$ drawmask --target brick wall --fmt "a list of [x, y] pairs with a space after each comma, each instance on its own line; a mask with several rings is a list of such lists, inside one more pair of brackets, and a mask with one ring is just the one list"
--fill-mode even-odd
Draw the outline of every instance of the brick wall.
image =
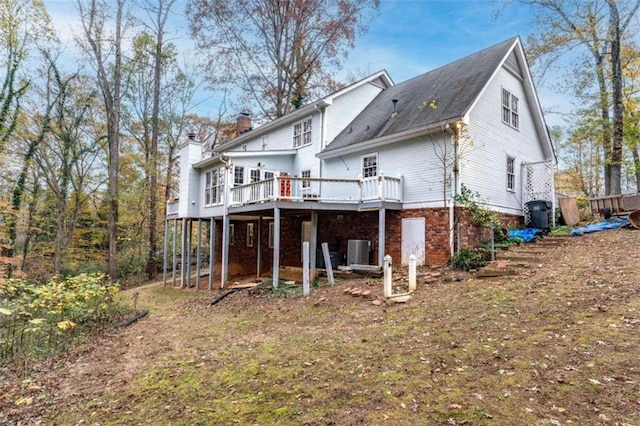
[[[402, 218], [425, 218], [425, 263], [430, 266], [443, 266], [449, 261], [449, 208], [426, 208], [400, 211], [386, 211], [386, 232], [385, 244], [387, 253], [398, 263], [401, 257]], [[328, 242], [329, 250], [343, 253], [346, 259], [348, 239], [371, 240], [372, 248], [369, 260], [370, 264], [376, 264], [378, 257], [378, 211], [363, 212], [318, 213], [318, 250], [322, 242]], [[229, 276], [255, 274], [257, 269], [258, 230], [261, 234], [260, 243], [262, 247], [262, 263], [261, 274], [269, 274], [273, 264], [273, 249], [269, 247], [269, 225], [272, 220], [263, 220], [259, 231], [257, 219], [253, 221], [232, 221], [235, 227], [234, 240], [229, 253]], [[310, 221], [310, 214], [282, 215], [281, 221], [280, 266], [301, 266], [302, 221]], [[490, 232], [488, 228], [477, 227], [470, 224], [470, 213], [468, 209], [457, 207], [456, 216], [459, 223], [461, 248], [471, 248], [490, 238]], [[217, 274], [221, 270], [222, 220], [216, 220], [216, 247], [215, 260]], [[512, 228], [523, 224], [523, 217], [514, 215], [503, 215], [502, 222], [504, 227]], [[254, 223], [254, 240], [253, 247], [247, 247], [247, 223]]]

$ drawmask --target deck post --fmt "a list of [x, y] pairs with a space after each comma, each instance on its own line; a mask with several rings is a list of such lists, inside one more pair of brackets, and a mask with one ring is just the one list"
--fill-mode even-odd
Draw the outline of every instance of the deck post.
[[223, 233], [222, 250], [221, 273], [221, 288], [224, 288], [228, 277], [228, 271], [229, 249], [229, 228], [230, 222], [228, 214], [225, 213], [223, 217]]
[[201, 251], [202, 241], [202, 220], [200, 217], [198, 220], [198, 225], [197, 248], [196, 271], [196, 281], [195, 286], [196, 290], [199, 290], [200, 281], [201, 273], [201, 259], [202, 255]]
[[307, 298], [310, 294], [310, 258], [309, 254], [310, 250], [310, 243], [305, 241], [303, 244], [303, 296]]
[[208, 290], [212, 292], [215, 269], [215, 218], [211, 216], [210, 223], [210, 236], [209, 234], [210, 239], [209, 250], [210, 248], [209, 257], [209, 271]]
[[181, 271], [180, 288], [183, 288], [185, 284], [185, 280], [186, 266], [187, 262], [186, 257], [188, 252], [186, 247], [187, 243], [187, 219], [183, 217], [182, 221], [181, 232]]
[[280, 243], [280, 207], [274, 207], [274, 232], [273, 263], [272, 280], [272, 284], [273, 288], [278, 288], [279, 272]]
[[262, 242], [261, 244], [262, 238], [262, 224], [263, 220], [261, 215], [258, 219], [257, 232], [257, 266], [256, 277], [260, 277], [261, 273], [262, 265]]
[[172, 285], [174, 288], [176, 284], [177, 254], [177, 244], [178, 232], [177, 234], [178, 226], [178, 220], [174, 218], [173, 223], [173, 227], [172, 250]]
[[386, 209], [382, 207], [379, 211], [379, 222], [378, 245], [378, 266], [382, 267], [384, 264], [384, 259], [386, 247], [385, 246], [386, 226], [385, 228], [386, 216]]
[[186, 275], [186, 288], [190, 288], [191, 284], [190, 280], [191, 276], [191, 266], [192, 260], [191, 262], [192, 245], [191, 247], [193, 232], [193, 220], [188, 218], [187, 223], [188, 224], [187, 231], [187, 237], [186, 242], [187, 252]]
[[317, 234], [318, 216], [317, 212], [313, 211], [311, 213], [311, 232], [309, 244], [310, 254], [309, 252], [310, 268], [310, 275], [312, 280], [315, 278], [317, 273], [316, 268], [317, 246], [318, 248], [317, 239]]
[[165, 217], [164, 224], [164, 229], [163, 252], [163, 286], [166, 286], [167, 280], [168, 255], [168, 237], [169, 231], [168, 226], [168, 221]]

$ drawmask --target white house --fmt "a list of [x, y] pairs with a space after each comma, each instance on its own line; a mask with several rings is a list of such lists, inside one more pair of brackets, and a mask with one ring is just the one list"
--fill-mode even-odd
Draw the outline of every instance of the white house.
[[[280, 266], [301, 266], [301, 241], [310, 241], [312, 266], [316, 266], [316, 252], [322, 242], [327, 242], [337, 264], [365, 263], [382, 265], [385, 253], [403, 262], [414, 253], [422, 264], [446, 264], [454, 248], [474, 245], [480, 237], [463, 210], [452, 199], [463, 185], [479, 193], [487, 208], [501, 213], [505, 223], [521, 223], [527, 214], [527, 202], [536, 199], [554, 201], [552, 179], [555, 156], [520, 39], [516, 37], [399, 84], [395, 84], [384, 70], [256, 129], [251, 129], [250, 116], [238, 116], [238, 137], [220, 147], [209, 157], [204, 159], [200, 142], [190, 139], [181, 146], [179, 200], [168, 204], [165, 233], [165, 274], [171, 268], [175, 282], [178, 266], [184, 279], [189, 276], [193, 256], [197, 259], [196, 268], [200, 271], [201, 259], [210, 259], [210, 287], [215, 273], [224, 286], [229, 274], [272, 273], [276, 283]], [[197, 237], [192, 231], [194, 223], [199, 223]]]

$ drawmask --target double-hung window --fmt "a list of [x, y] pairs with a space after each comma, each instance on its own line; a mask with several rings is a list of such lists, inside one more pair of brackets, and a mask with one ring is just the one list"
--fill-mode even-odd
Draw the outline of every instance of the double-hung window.
[[378, 158], [377, 153], [372, 153], [374, 154], [369, 154], [362, 156], [362, 178], [374, 177], [378, 175], [377, 168]]
[[508, 156], [507, 159], [507, 168], [506, 166], [507, 172], [507, 190], [510, 191], [515, 191], [515, 158]]
[[301, 177], [303, 178], [302, 183], [302, 189], [305, 190], [310, 188], [311, 186], [311, 181], [304, 178], [310, 178], [311, 176], [311, 171], [309, 170], [305, 170], [301, 172]]
[[235, 166], [234, 169], [234, 186], [239, 186], [244, 184], [244, 167], [242, 166]]
[[311, 144], [312, 118], [308, 116], [308, 118], [294, 124], [293, 129], [293, 147], [296, 148]]
[[224, 167], [219, 169], [215, 169], [205, 172], [205, 206], [221, 204], [223, 200], [224, 180]]
[[519, 121], [518, 98], [511, 93], [507, 90], [503, 88], [502, 91], [502, 121], [507, 124], [516, 129], [520, 128], [519, 127]]

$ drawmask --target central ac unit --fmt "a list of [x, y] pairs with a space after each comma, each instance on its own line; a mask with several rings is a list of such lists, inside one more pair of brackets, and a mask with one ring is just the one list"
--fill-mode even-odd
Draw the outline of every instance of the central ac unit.
[[357, 264], [362, 265], [369, 265], [369, 255], [371, 244], [371, 242], [367, 240], [348, 240], [347, 259], [347, 265]]

